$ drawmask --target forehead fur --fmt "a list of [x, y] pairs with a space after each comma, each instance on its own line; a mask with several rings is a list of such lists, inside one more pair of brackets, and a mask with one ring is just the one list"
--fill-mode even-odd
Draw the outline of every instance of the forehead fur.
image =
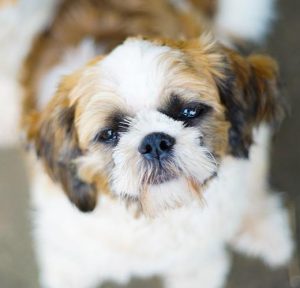
[[180, 52], [172, 51], [168, 46], [160, 46], [144, 40], [130, 39], [122, 45], [118, 47], [100, 63], [99, 68], [100, 69], [101, 81], [104, 87], [111, 88], [118, 95], [123, 98], [130, 109], [137, 111], [141, 108], [151, 107], [157, 102], [156, 99], [161, 93], [165, 85], [164, 84], [165, 80], [170, 72], [172, 64], [171, 58], [166, 56], [172, 54], [178, 58]]
[[[213, 107], [216, 112], [221, 114], [223, 110], [219, 100], [218, 91], [212, 74], [209, 70], [210, 53], [198, 43], [198, 47], [181, 47], [180, 42], [178, 46], [160, 41], [151, 41], [138, 38], [132, 38], [120, 45], [104, 58], [91, 64], [84, 70], [77, 86], [71, 93], [71, 102], [77, 101], [76, 122], [81, 142], [86, 146], [91, 139], [100, 129], [105, 127], [105, 121], [114, 111], [121, 111], [128, 115], [133, 116], [141, 110], [158, 109], [169, 100], [172, 95], [177, 95], [188, 101], [200, 101]], [[198, 49], [198, 54], [191, 53], [194, 49]]]

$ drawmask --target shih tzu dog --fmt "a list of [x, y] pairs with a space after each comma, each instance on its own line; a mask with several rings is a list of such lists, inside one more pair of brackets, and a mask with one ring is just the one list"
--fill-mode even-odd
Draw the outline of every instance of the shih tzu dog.
[[264, 33], [271, 11], [270, 1], [254, 1], [156, 0], [152, 1], [132, 0], [65, 0], [58, 4], [51, 22], [35, 40], [25, 61], [22, 78], [25, 94], [22, 125], [26, 135], [31, 176], [34, 235], [42, 288], [95, 287], [108, 280], [124, 284], [132, 277], [162, 276], [165, 286], [171, 288], [209, 288], [224, 287], [230, 266], [230, 256], [227, 251], [227, 246], [249, 255], [261, 257], [263, 261], [272, 266], [284, 265], [289, 261], [293, 248], [287, 214], [278, 196], [270, 193], [267, 181], [269, 143], [272, 132], [284, 115], [283, 101], [278, 88], [278, 67], [270, 57], [260, 55], [242, 56], [231, 48], [236, 41], [260, 39]]

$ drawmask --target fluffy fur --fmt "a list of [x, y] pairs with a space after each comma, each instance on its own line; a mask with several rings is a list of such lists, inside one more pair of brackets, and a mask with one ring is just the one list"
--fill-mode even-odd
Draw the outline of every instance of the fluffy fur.
[[224, 246], [229, 243], [235, 249], [251, 256], [260, 257], [269, 265], [276, 266], [287, 262], [291, 254], [291, 236], [288, 227], [287, 213], [281, 206], [279, 196], [269, 195], [266, 180], [266, 163], [269, 131], [267, 127], [261, 127], [256, 133], [256, 145], [251, 148], [250, 157], [251, 161], [229, 157], [225, 160], [219, 173], [219, 177], [212, 181], [209, 189], [205, 191], [202, 202], [195, 201], [184, 207], [167, 211], [159, 217], [151, 219], [140, 216], [136, 218], [137, 210], [133, 207], [128, 208], [124, 202], [104, 195], [93, 214], [82, 214], [62, 196], [60, 187], [54, 184], [38, 165], [32, 188], [33, 204], [39, 209], [34, 215], [34, 234], [42, 287], [94, 287], [103, 281], [112, 280], [125, 284], [132, 276], [145, 277], [156, 275], [164, 276], [166, 287], [199, 287], [199, 283], [204, 287], [222, 287], [230, 265], [230, 258]]
[[[27, 52], [33, 39], [37, 33], [46, 27], [51, 20], [56, 7], [61, 0], [40, 1], [32, 0], [20, 0], [18, 1], [4, 1], [0, 9], [0, 23], [3, 28], [0, 34], [0, 51], [1, 55], [0, 66], [0, 86], [9, 91], [9, 100], [6, 93], [1, 93], [0, 99], [1, 107], [9, 107], [8, 111], [1, 113], [1, 129], [0, 146], [14, 145], [18, 138], [18, 134], [19, 112], [21, 100], [21, 96], [17, 79], [17, 74], [20, 68], [20, 64]], [[239, 38], [252, 41], [262, 40], [270, 29], [270, 23], [274, 16], [274, 4], [275, 0], [264, 0], [255, 2], [250, 0], [239, 1], [225, 0], [213, 1], [203, 0], [199, 1], [191, 0], [169, 0], [175, 9], [190, 13], [195, 10], [195, 6], [199, 9], [196, 14], [199, 16], [201, 11], [210, 17], [214, 16], [216, 34], [219, 39], [228, 45], [232, 45], [231, 38]], [[195, 25], [189, 20], [184, 21], [190, 24], [190, 29], [193, 30]], [[192, 18], [188, 13], [186, 18]], [[52, 79], [52, 85], [54, 86], [54, 79]]]
[[[122, 1], [66, 1], [62, 2], [51, 25], [37, 37], [24, 65], [22, 83], [25, 90], [22, 124], [32, 151], [28, 156], [33, 171], [32, 182], [33, 203], [36, 210], [34, 217], [35, 237], [43, 287], [94, 287], [110, 279], [124, 284], [133, 276], [145, 277], [155, 275], [162, 275], [167, 287], [197, 287], [214, 288], [223, 286], [230, 267], [230, 256], [226, 250], [226, 244], [245, 254], [261, 257], [270, 266], [287, 264], [293, 249], [286, 211], [277, 195], [271, 196], [267, 182], [269, 141], [273, 128], [282, 120], [284, 109], [278, 85], [278, 67], [273, 59], [260, 55], [245, 57], [222, 45], [202, 31], [210, 27], [214, 29], [227, 18], [225, 9], [233, 1], [153, 1], [150, 6], [144, 1], [130, 1], [124, 6]], [[144, 155], [153, 149], [167, 151], [167, 160], [151, 161]], [[265, 31], [262, 27], [255, 35], [242, 27], [241, 33], [233, 32], [233, 36], [256, 39]], [[144, 141], [155, 134], [159, 142], [159, 147]], [[230, 33], [221, 33], [229, 40], [234, 38]], [[127, 36], [146, 35], [123, 41]], [[229, 25], [221, 24], [224, 30], [229, 30]], [[144, 142], [146, 149], [140, 149]]]
[[51, 20], [58, 0], [47, 0], [43, 1], [35, 0], [21, 0], [19, 1], [4, 1], [3, 6], [0, 5], [0, 24], [1, 28], [0, 35], [0, 90], [0, 105], [1, 109], [0, 118], [0, 147], [3, 146], [7, 147], [12, 145], [16, 145], [19, 137], [19, 126], [21, 110], [21, 90], [18, 79], [23, 60], [31, 46], [32, 40]]

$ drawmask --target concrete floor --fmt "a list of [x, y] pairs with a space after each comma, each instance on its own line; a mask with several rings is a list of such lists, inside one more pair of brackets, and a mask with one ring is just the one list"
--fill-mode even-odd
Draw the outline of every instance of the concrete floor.
[[[279, 5], [279, 16], [274, 32], [266, 46], [263, 50], [276, 58], [280, 63], [285, 91], [291, 104], [291, 115], [284, 123], [280, 132], [275, 140], [272, 158], [271, 183], [279, 191], [285, 191], [286, 204], [290, 207], [291, 217], [294, 223], [295, 238], [297, 243], [300, 243], [300, 193], [298, 193], [300, 182], [300, 99], [297, 92], [300, 87], [300, 43], [299, 30], [300, 22], [299, 18], [300, 6], [300, 1], [290, 0], [280, 0]], [[37, 270], [30, 237], [30, 213], [27, 181], [23, 162], [19, 151], [15, 149], [0, 150], [0, 288], [33, 288], [38, 287], [37, 276]], [[296, 251], [294, 260], [287, 269], [272, 271], [258, 261], [244, 258], [234, 254], [234, 265], [229, 280], [227, 288], [252, 288], [256, 287], [277, 288], [300, 287], [299, 253]], [[147, 281], [133, 280], [129, 287], [157, 288], [163, 287], [159, 279], [155, 278]], [[109, 288], [117, 286], [107, 283], [104, 287]]]

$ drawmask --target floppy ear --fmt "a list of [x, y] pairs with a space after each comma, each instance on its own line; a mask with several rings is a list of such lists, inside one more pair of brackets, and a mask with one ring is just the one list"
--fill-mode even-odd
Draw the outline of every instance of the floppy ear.
[[158, 43], [169, 46], [184, 51], [191, 66], [196, 70], [201, 70], [208, 71], [215, 81], [219, 91], [220, 99], [226, 110], [226, 117], [231, 125], [229, 131], [229, 151], [233, 156], [238, 157], [247, 158], [249, 154], [249, 150], [252, 143], [252, 136], [253, 128], [257, 127], [261, 123], [268, 123], [275, 126], [279, 124], [283, 118], [285, 113], [285, 106], [279, 90], [278, 75], [278, 67], [276, 63], [272, 58], [262, 55], [253, 55], [247, 58], [243, 57], [232, 50], [219, 45], [210, 33], [202, 34], [199, 38], [183, 41], [158, 40]]
[[217, 79], [217, 83], [221, 100], [226, 109], [226, 115], [231, 124], [229, 132], [229, 142], [231, 154], [237, 157], [247, 158], [249, 153], [249, 149], [252, 142], [252, 134], [253, 128], [257, 126], [261, 123], [269, 123], [273, 125], [278, 125], [283, 118], [285, 109], [284, 108], [283, 101], [280, 95], [278, 81], [278, 67], [275, 61], [271, 57], [260, 55], [255, 55], [245, 58], [230, 50], [225, 49], [226, 66], [224, 69], [222, 79]]
[[77, 134], [74, 124], [74, 120], [76, 104], [71, 105], [68, 96], [74, 84], [74, 80], [70, 77], [64, 79], [58, 89], [57, 93], [47, 106], [44, 111], [34, 117], [34, 124], [32, 124], [29, 137], [33, 143], [37, 154], [45, 166], [47, 172], [53, 180], [60, 183], [63, 189], [69, 198], [80, 210], [85, 212], [93, 210], [95, 208], [97, 197], [95, 188], [93, 184], [87, 183], [78, 178], [77, 167], [75, 160], [83, 154], [79, 146]]

